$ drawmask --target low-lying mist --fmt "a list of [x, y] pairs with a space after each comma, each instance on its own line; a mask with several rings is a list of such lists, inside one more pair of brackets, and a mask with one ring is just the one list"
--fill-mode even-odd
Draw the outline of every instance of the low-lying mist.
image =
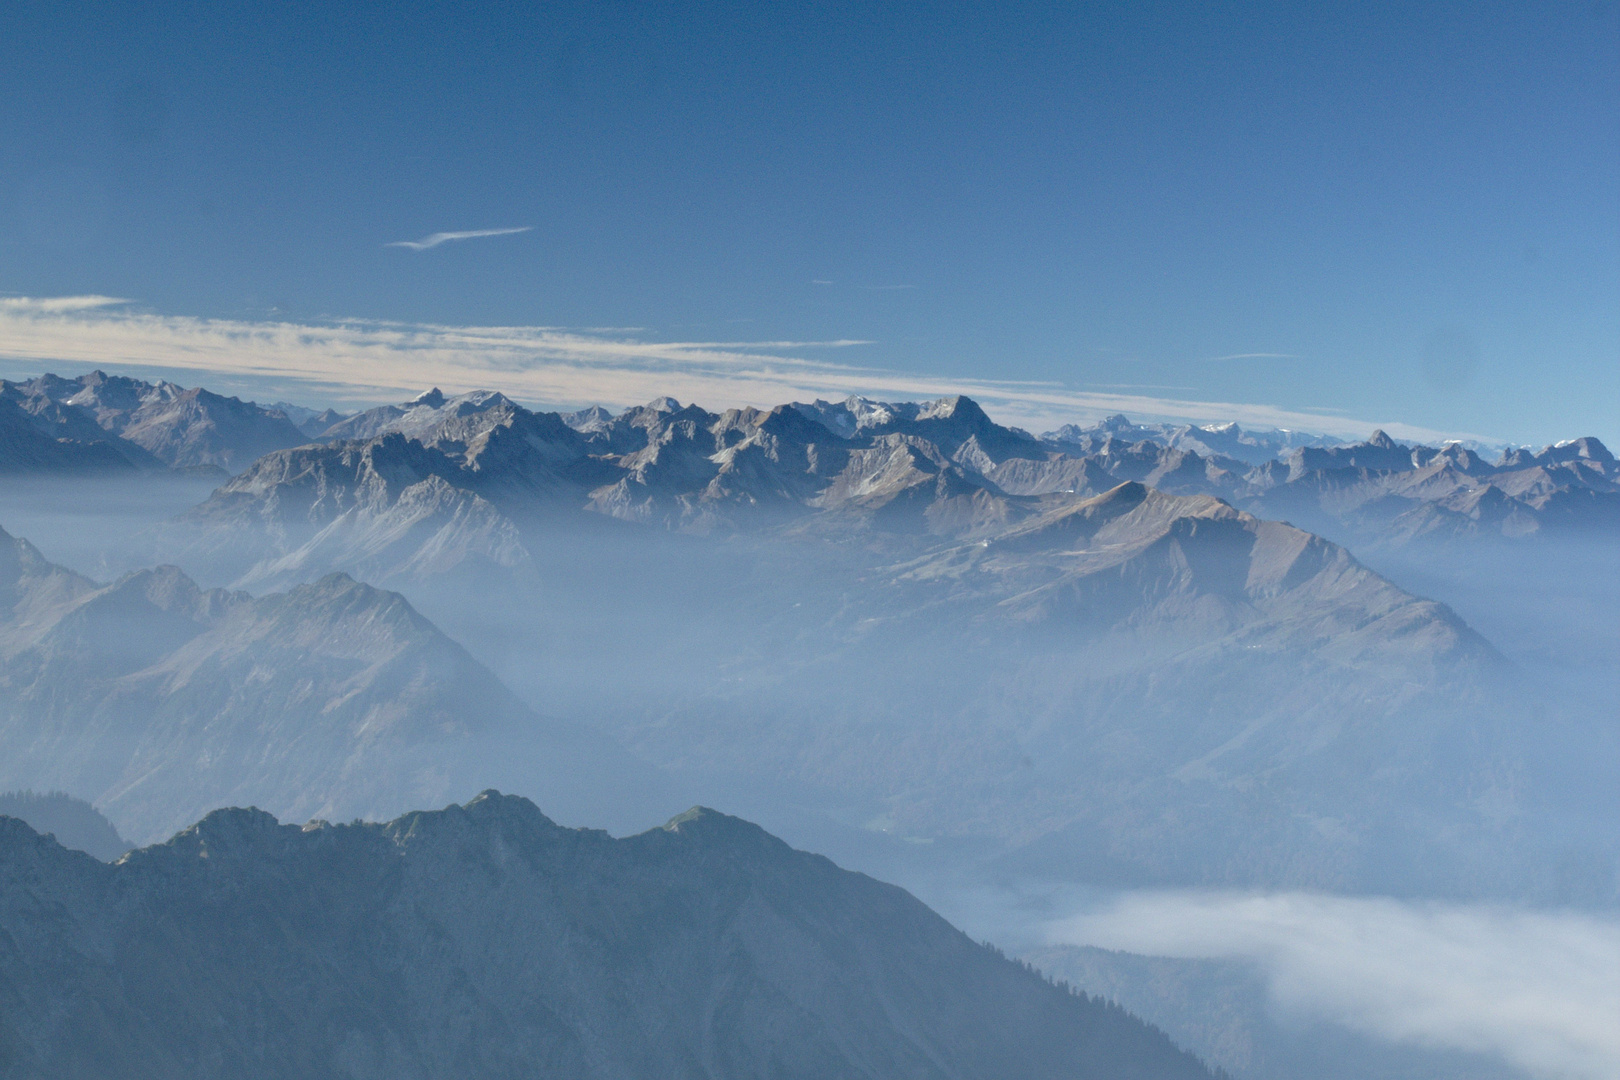
[[[1406, 564], [1431, 567], [1417, 593], [1450, 602], [1493, 627], [1513, 625], [1510, 607], [1531, 592], [1541, 599], [1506, 647], [1374, 580], [1365, 606], [1336, 613], [1343, 581], [1296, 601], [1251, 600], [1220, 582], [1244, 577], [1241, 550], [1216, 534], [1183, 537], [1175, 559], [1127, 564], [1086, 601], [1119, 621], [1109, 624], [1029, 607], [1020, 589], [1041, 590], [1041, 568], [992, 587], [977, 543], [953, 546], [868, 529], [679, 535], [661, 528], [558, 510], [524, 522], [525, 573], [467, 565], [450, 572], [373, 581], [400, 594], [540, 715], [582, 725], [615, 741], [665, 779], [669, 812], [698, 801], [752, 817], [795, 841], [896, 879], [920, 865], [948, 877], [966, 861], [1003, 874], [1121, 888], [1194, 886], [1284, 888], [1612, 907], [1620, 893], [1615, 833], [1617, 732], [1606, 719], [1617, 633], [1600, 578], [1615, 545], [1492, 547], [1494, 574], [1510, 584], [1495, 598], [1461, 552], [1446, 560], [1385, 559], [1396, 587]], [[167, 545], [166, 525], [208, 482], [170, 479], [9, 483], [0, 524], [70, 567], [105, 581], [135, 567], [175, 561], [203, 587], [237, 585], [217, 552]], [[645, 782], [615, 768], [577, 779], [609, 801], [642, 807]], [[487, 780], [561, 813], [578, 800], [501, 769]], [[1362, 623], [1404, 603], [1419, 621], [1378, 639]], [[1186, 586], [1185, 559], [1205, 560], [1213, 587]], [[173, 807], [173, 822], [209, 808]], [[410, 800], [377, 793], [395, 811]], [[603, 825], [635, 827], [628, 812]], [[58, 781], [18, 776], [20, 786]]]
[[1178, 891], [1123, 894], [1046, 925], [1047, 941], [1168, 957], [1242, 959], [1259, 966], [1276, 1009], [1302, 1017], [1331, 1021], [1388, 1041], [1493, 1054], [1545, 1080], [1612, 1080], [1620, 1070], [1620, 922], [1612, 915], [1301, 893], [1265, 894]]
[[[1237, 514], [1225, 502], [1124, 483], [1011, 522], [992, 501], [932, 483], [871, 513], [765, 513], [704, 533], [611, 517], [544, 496], [510, 500], [507, 516], [468, 492], [421, 480], [412, 500], [319, 509], [320, 483], [211, 494], [214, 478], [182, 474], [110, 480], [9, 480], [0, 483], [1, 563], [9, 591], [0, 632], [0, 788], [62, 790], [93, 802], [127, 838], [150, 843], [226, 802], [253, 802], [285, 818], [381, 816], [470, 797], [489, 785], [527, 797], [562, 822], [636, 833], [697, 802], [753, 820], [794, 844], [908, 888], [973, 934], [1008, 945], [1056, 942], [1251, 965], [1275, 1011], [1395, 1046], [1486, 1056], [1548, 1080], [1612, 1077], [1620, 1060], [1611, 1020], [1620, 1010], [1620, 731], [1612, 721], [1620, 687], [1620, 544], [1604, 535], [1469, 540], [1352, 552], [1290, 526]], [[382, 486], [419, 451], [396, 436], [368, 485]], [[1103, 901], [1010, 905], [1007, 896], [1073, 897], [1079, 890]], [[1138, 992], [1162, 977], [1131, 969]]]
[[148, 539], [150, 530], [204, 500], [220, 481], [218, 472], [139, 473], [111, 478], [0, 476], [0, 527], [35, 544], [50, 559], [96, 578], [110, 578], [136, 568], [167, 561]]

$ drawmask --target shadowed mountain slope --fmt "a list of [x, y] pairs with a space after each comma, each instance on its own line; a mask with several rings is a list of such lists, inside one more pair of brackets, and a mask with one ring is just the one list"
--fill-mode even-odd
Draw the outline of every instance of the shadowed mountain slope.
[[561, 1076], [584, 1078], [907, 1077], [961, 1080], [1190, 1080], [1211, 1075], [1158, 1032], [1103, 1001], [1073, 994], [962, 935], [905, 892], [790, 848], [750, 823], [697, 809], [659, 829], [617, 841], [598, 831], [560, 829], [525, 800], [488, 791], [463, 807], [406, 815], [386, 824], [284, 826], [257, 810], [219, 810], [164, 844], [136, 851], [112, 867], [66, 851], [11, 818], [0, 822], [0, 1078], [107, 1076], [243, 1078]]
[[5, 386], [0, 384], [0, 475], [47, 476], [80, 476], [132, 474], [137, 470], [136, 459], [143, 457], [132, 444], [118, 445], [107, 440], [98, 428], [91, 437], [75, 430], [76, 437], [64, 434], [64, 429], [25, 410], [16, 400], [4, 393]]

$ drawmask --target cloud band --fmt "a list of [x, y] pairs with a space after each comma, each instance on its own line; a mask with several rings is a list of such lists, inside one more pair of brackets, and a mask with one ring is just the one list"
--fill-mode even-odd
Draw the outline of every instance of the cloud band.
[[857, 341], [720, 343], [640, 340], [619, 334], [540, 326], [488, 327], [349, 321], [322, 324], [212, 319], [141, 312], [114, 298], [90, 297], [0, 299], [0, 357], [28, 365], [73, 364], [133, 369], [156, 368], [305, 385], [320, 399], [358, 404], [400, 399], [435, 384], [447, 390], [496, 389], [520, 400], [558, 406], [595, 403], [625, 407], [664, 393], [713, 408], [745, 404], [763, 406], [818, 397], [840, 398], [851, 393], [890, 399], [923, 399], [960, 393], [971, 395], [1001, 421], [1040, 431], [1117, 412], [1137, 417], [1202, 423], [1233, 420], [1250, 427], [1278, 427], [1360, 438], [1379, 425], [1400, 438], [1434, 441], [1446, 438], [1485, 439], [1468, 433], [1435, 431], [1396, 422], [1378, 423], [1249, 403], [1187, 400], [1141, 394], [1081, 391], [1050, 383], [942, 377], [791, 355], [786, 351], [867, 345]]

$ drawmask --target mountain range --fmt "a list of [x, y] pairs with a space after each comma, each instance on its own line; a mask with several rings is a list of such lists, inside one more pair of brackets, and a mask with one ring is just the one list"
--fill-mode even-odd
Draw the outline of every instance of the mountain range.
[[[1249, 439], [1238, 428], [1161, 430], [1112, 421], [1046, 438], [994, 423], [970, 398], [894, 404], [855, 399], [713, 413], [666, 398], [623, 412], [536, 413], [495, 392], [430, 393], [338, 420], [304, 444], [267, 452], [189, 511], [144, 535], [145, 565], [172, 561], [205, 585], [266, 595], [234, 602], [246, 613], [282, 594], [302, 604], [329, 589], [394, 588], [487, 667], [480, 676], [614, 741], [661, 775], [767, 818], [785, 805], [917, 844], [965, 842], [1023, 872], [1104, 874], [1118, 884], [1279, 886], [1505, 896], [1565, 888], [1546, 867], [1570, 859], [1613, 859], [1606, 843], [1582, 829], [1544, 844], [1550, 802], [1563, 798], [1538, 763], [1598, 735], [1584, 705], [1525, 691], [1520, 673], [1448, 606], [1399, 586], [1321, 533], [1407, 543], [1488, 544], [1532, 559], [1559, 533], [1613, 535], [1603, 524], [1616, 501], [1614, 460], [1594, 438], [1485, 461], [1465, 446], [1410, 447], [1383, 436], [1333, 447], [1300, 440], [1260, 465], [1194, 450], [1187, 439]], [[1522, 528], [1449, 508], [1468, 484], [1478, 506], [1508, 498]], [[113, 779], [85, 788], [55, 774], [15, 782], [64, 787], [123, 813]], [[177, 826], [202, 808], [192, 803], [140, 818], [143, 839]], [[438, 795], [401, 784], [373, 803], [394, 809]], [[1389, 523], [1449, 514], [1477, 527], [1396, 529]]]
[[[1364, 443], [1335, 446], [1300, 445], [1257, 466], [1210, 450], [1217, 433], [1203, 429], [1139, 430], [1122, 418], [1054, 440], [996, 424], [969, 398], [889, 405], [858, 399], [711, 413], [664, 398], [615, 416], [595, 408], [568, 415], [533, 412], [492, 391], [447, 398], [435, 390], [403, 405], [378, 408], [344, 419], [322, 433], [320, 443], [267, 453], [190, 515], [192, 556], [219, 555], [221, 576], [250, 585], [288, 580], [315, 568], [347, 566], [382, 577], [438, 573], [463, 560], [512, 568], [529, 561], [520, 541], [525, 525], [584, 512], [696, 533], [779, 528], [981, 539], [1131, 481], [1171, 494], [1214, 496], [1263, 518], [1284, 519], [1339, 539], [1384, 544], [1484, 536], [1513, 539], [1545, 532], [1609, 532], [1620, 519], [1620, 467], [1596, 438], [1508, 454], [1492, 465], [1458, 444], [1440, 448], [1398, 444], [1380, 432]], [[1221, 428], [1227, 443], [1246, 437], [1235, 428]], [[1189, 430], [1208, 436], [1196, 451]]]
[[626, 1078], [861, 1077], [1195, 1080], [1213, 1075], [1161, 1034], [1112, 1005], [1071, 991], [967, 938], [905, 892], [791, 848], [750, 823], [700, 808], [627, 839], [554, 825], [528, 800], [487, 792], [467, 804], [378, 823], [283, 825], [261, 810], [218, 810], [165, 843], [134, 851], [112, 866], [64, 849], [11, 817], [0, 821], [0, 1078], [23, 1080], [74, 1076], [263, 1078], [535, 1076]]
[[[463, 497], [408, 489], [431, 474], [520, 518], [542, 502], [695, 531], [754, 526], [773, 516], [866, 510], [902, 520], [919, 504], [930, 529], [951, 532], [986, 515], [1022, 516], [1029, 498], [1099, 494], [1122, 481], [1140, 481], [1174, 494], [1212, 494], [1262, 517], [1281, 517], [1341, 540], [1389, 544], [1484, 535], [1513, 538], [1549, 531], [1612, 529], [1620, 519], [1620, 467], [1598, 439], [1581, 438], [1540, 450], [1510, 449], [1491, 464], [1460, 442], [1438, 447], [1399, 444], [1381, 432], [1356, 445], [1290, 432], [1247, 432], [1236, 425], [1138, 425], [1119, 415], [1086, 427], [1068, 425], [1039, 437], [995, 423], [967, 397], [920, 403], [883, 403], [860, 398], [711, 413], [664, 398], [617, 415], [596, 407], [569, 414], [534, 412], [491, 390], [448, 397], [435, 389], [409, 401], [347, 416], [284, 405], [269, 408], [208, 392], [94, 372], [71, 380], [46, 374], [25, 382], [0, 382], [0, 471], [12, 473], [214, 467], [238, 474], [258, 461], [262, 474], [227, 486], [226, 495], [257, 491], [329, 474], [364, 452], [358, 445], [394, 434], [437, 453], [405, 461], [414, 482], [382, 486], [358, 513], [376, 517], [402, 496], [408, 505], [376, 526], [386, 532], [421, 531], [442, 542], [444, 522], [468, 513], [487, 529], [489, 512]], [[314, 499], [300, 525], [330, 524], [342, 503]], [[374, 547], [363, 540], [326, 538], [326, 545]], [[260, 459], [307, 444], [296, 458]], [[324, 458], [311, 447], [332, 446], [339, 459]]]
[[[78, 801], [0, 803], [103, 857], [123, 842], [78, 827], [105, 821], [149, 844], [224, 804], [255, 804], [286, 820], [387, 818], [493, 786], [534, 796], [569, 824], [605, 823], [617, 832], [701, 799], [942, 903], [971, 905], [976, 888], [1280, 888], [1609, 908], [1620, 898], [1620, 856], [1612, 826], [1620, 733], [1612, 724], [1620, 469], [1597, 439], [1498, 453], [1473, 445], [1418, 446], [1379, 433], [1353, 444], [1221, 424], [1200, 429], [1113, 418], [1038, 435], [996, 423], [970, 398], [888, 404], [857, 398], [714, 413], [662, 397], [643, 407], [563, 413], [530, 410], [496, 392], [438, 392], [348, 416], [101, 377], [0, 384], [4, 520], [52, 552], [0, 532], [0, 788], [71, 791]], [[444, 929], [450, 898], [392, 891], [338, 926], [396, 935], [373, 948], [356, 930], [346, 938], [358, 986], [406, 971], [407, 908], [432, 914], [430, 988], [393, 998], [378, 1019], [302, 968], [266, 1011], [233, 1014], [290, 1044], [335, 1047], [350, 1074], [436, 1075], [444, 1060], [481, 1066], [461, 1032], [500, 1032], [491, 1041], [605, 1061], [592, 1039], [632, 1045], [561, 989], [489, 990], [477, 960], [491, 947]], [[533, 808], [492, 796], [446, 815], [399, 819], [387, 825], [280, 827], [263, 814], [213, 816], [114, 868], [68, 865], [82, 923], [129, 928], [130, 940], [177, 940], [194, 928], [252, 921], [184, 899], [190, 872], [248, 835], [254, 890], [312, 889], [294, 864], [313, 850], [332, 879], [348, 872], [393, 889], [413, 844], [404, 820], [452, 831], [479, 814], [504, 839], [452, 852], [456, 867], [498, 865], [514, 821], [545, 822]], [[757, 971], [763, 953], [704, 969], [715, 936], [676, 965], [545, 952], [629, 1015], [650, 1019], [648, 1055], [685, 1062], [687, 1030], [749, 1032], [732, 1057], [700, 1059], [715, 1076], [741, 1061], [815, 1053], [821, 1034], [860, 1068], [828, 1065], [830, 1075], [887, 1075], [919, 1045], [944, 1076], [937, 1038], [891, 993], [878, 1026], [774, 999], [748, 1020], [687, 1023], [665, 997], [709, 1001], [676, 971], [740, 986], [738, 972]], [[1254, 1076], [1389, 1059], [1341, 1035], [1328, 1050], [1269, 1021], [1251, 972], [1049, 949], [1041, 961], [1158, 1018], [1212, 1058]], [[132, 986], [176, 987], [164, 1000], [180, 1026], [151, 1030], [153, 1061], [175, 1048], [240, 1063], [238, 1044], [193, 1024], [184, 984], [232, 988], [194, 956], [124, 969], [131, 952], [107, 929], [99, 951], [52, 952], [60, 969], [88, 973], [77, 1002], [134, 1031]], [[578, 877], [665, 842], [522, 825], [541, 849], [562, 835]], [[0, 1030], [0, 1076], [12, 1061], [84, 1066], [31, 1024]], [[525, 892], [524, 909], [541, 912], [557, 941], [590, 938], [566, 916]], [[1049, 1075], [1046, 1057], [995, 1058], [981, 1073]], [[346, 1020], [308, 1038], [305, 989]], [[612, 906], [605, 892], [568, 911], [601, 907], [637, 938], [645, 913]], [[53, 983], [0, 986], [1, 1001], [55, 1001]], [[176, 892], [147, 890], [127, 865], [159, 866]], [[143, 904], [186, 912], [186, 925], [141, 923]], [[797, 940], [779, 920], [746, 947]], [[640, 979], [632, 988], [596, 978], [617, 967]], [[1421, 1060], [1468, 1076], [1473, 1060]], [[865, 1002], [862, 974], [836, 994]], [[906, 967], [912, 987], [941, 974]], [[200, 892], [235, 895], [223, 877]]]
[[1174, 449], [1186, 449], [1205, 457], [1224, 456], [1256, 466], [1284, 455], [1298, 447], [1338, 445], [1341, 441], [1325, 435], [1276, 429], [1268, 430], [1246, 430], [1234, 422], [1203, 425], [1136, 424], [1122, 414], [1115, 414], [1088, 425], [1067, 424], [1041, 435], [1041, 441], [1049, 447], [1082, 456], [1113, 442], [1125, 446], [1146, 441]]
[[235, 472], [266, 452], [300, 444], [309, 438], [281, 412], [198, 388], [187, 389], [165, 381], [154, 383], [96, 371], [72, 380], [48, 374], [24, 382], [0, 381], [0, 472], [44, 471], [80, 472], [204, 468]]
[[200, 588], [174, 566], [133, 572], [107, 585], [46, 561], [33, 546], [0, 531], [0, 787], [63, 789], [88, 797], [138, 839], [166, 835], [210, 806], [251, 802], [294, 817], [387, 817], [416, 802], [440, 800], [494, 778], [551, 797], [574, 813], [624, 800], [627, 789], [656, 790], [645, 768], [604, 739], [563, 721], [539, 717], [399, 596], [335, 574], [284, 593], [261, 595]]

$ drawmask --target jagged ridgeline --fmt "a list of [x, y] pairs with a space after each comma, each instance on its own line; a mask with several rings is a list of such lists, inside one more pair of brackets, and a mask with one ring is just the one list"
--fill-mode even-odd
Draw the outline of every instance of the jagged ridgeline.
[[51, 475], [184, 468], [241, 472], [166, 539], [221, 580], [274, 583], [322, 567], [376, 575], [436, 575], [465, 562], [515, 568], [529, 564], [522, 527], [569, 510], [693, 531], [763, 528], [786, 521], [946, 536], [990, 535], [1064, 499], [1096, 495], [1129, 480], [1173, 494], [1213, 495], [1267, 519], [1281, 517], [1339, 540], [1389, 545], [1425, 540], [1577, 533], [1620, 526], [1620, 469], [1598, 439], [1577, 439], [1535, 452], [1513, 449], [1489, 463], [1467, 446], [1401, 445], [1379, 431], [1367, 443], [1339, 445], [1289, 432], [1246, 432], [1234, 425], [1136, 425], [1119, 416], [1089, 427], [1067, 426], [1039, 437], [994, 423], [971, 399], [956, 397], [923, 404], [851, 400], [710, 412], [665, 398], [615, 416], [595, 407], [570, 414], [535, 412], [489, 390], [448, 397], [437, 391], [347, 417], [283, 405], [268, 408], [210, 392], [95, 373], [70, 380], [47, 374], [25, 382], [0, 382], [0, 475]]
[[911, 1077], [962, 1080], [1207, 1080], [1213, 1075], [1159, 1032], [1104, 1001], [1072, 993], [967, 938], [905, 892], [789, 847], [752, 824], [701, 808], [629, 839], [556, 826], [524, 799], [487, 792], [465, 806], [406, 815], [385, 824], [288, 826], [256, 810], [219, 810], [166, 843], [135, 851], [112, 867], [64, 849], [15, 820], [0, 818], [0, 1077], [11, 1080], [93, 1076], [283, 1080], [347, 1077], [747, 1078]]
[[1379, 431], [1366, 443], [1328, 447], [1301, 444], [1286, 432], [1258, 438], [1235, 428], [1141, 428], [1117, 418], [1088, 430], [1069, 428], [1040, 437], [994, 423], [971, 399], [956, 397], [925, 404], [880, 404], [859, 399], [711, 412], [665, 398], [614, 417], [597, 408], [566, 415], [533, 412], [492, 391], [446, 398], [435, 390], [414, 401], [357, 414], [322, 431], [317, 444], [269, 453], [189, 515], [170, 539], [226, 577], [271, 582], [321, 566], [363, 566], [368, 574], [417, 576], [442, 572], [462, 563], [526, 567], [525, 527], [583, 511], [697, 533], [778, 528], [982, 540], [1064, 503], [1104, 493], [1123, 482], [1139, 482], [1169, 494], [1214, 496], [1266, 518], [1283, 517], [1337, 539], [1389, 543], [1602, 531], [1620, 524], [1620, 467], [1597, 439], [1579, 439], [1535, 452], [1511, 451], [1491, 465], [1466, 446], [1400, 445]]
[[[256, 802], [286, 816], [393, 812], [493, 784], [542, 797], [559, 814], [621, 826], [602, 802], [655, 788], [648, 775], [755, 814], [790, 806], [855, 829], [918, 841], [964, 840], [1027, 871], [1131, 885], [1244, 885], [1561, 897], [1613, 894], [1613, 884], [1565, 885], [1552, 866], [1613, 864], [1590, 798], [1610, 781], [1601, 755], [1565, 753], [1603, 737], [1603, 693], [1565, 700], [1596, 665], [1535, 687], [1433, 589], [1379, 573], [1345, 546], [1495, 555], [1507, 581], [1542, 567], [1563, 536], [1597, 537], [1593, 566], [1614, 562], [1615, 460], [1594, 438], [1484, 459], [1469, 446], [1407, 446], [1382, 435], [1348, 446], [1286, 433], [1106, 422], [1037, 436], [995, 423], [967, 397], [894, 405], [854, 399], [713, 413], [664, 398], [624, 412], [537, 413], [495, 392], [436, 393], [349, 416], [302, 414], [293, 444], [259, 455], [176, 519], [120, 539], [126, 561], [92, 582], [60, 567], [23, 576], [3, 619], [0, 783], [59, 787], [92, 799], [137, 840], [153, 840], [223, 802]], [[0, 388], [29, 424], [93, 424], [112, 381], [41, 379]], [[599, 767], [570, 771], [525, 702], [578, 723], [575, 736], [600, 738]], [[1579, 655], [1579, 622], [1540, 635], [1560, 660]], [[139, 384], [136, 400], [166, 401], [161, 385]], [[592, 805], [581, 776], [606, 779]]]
[[73, 474], [124, 473], [170, 469], [204, 469], [222, 473], [240, 470], [262, 454], [301, 443], [308, 438], [282, 411], [197, 388], [187, 389], [168, 382], [152, 383], [97, 371], [71, 380], [48, 374], [23, 382], [0, 381], [0, 474], [38, 471]]

